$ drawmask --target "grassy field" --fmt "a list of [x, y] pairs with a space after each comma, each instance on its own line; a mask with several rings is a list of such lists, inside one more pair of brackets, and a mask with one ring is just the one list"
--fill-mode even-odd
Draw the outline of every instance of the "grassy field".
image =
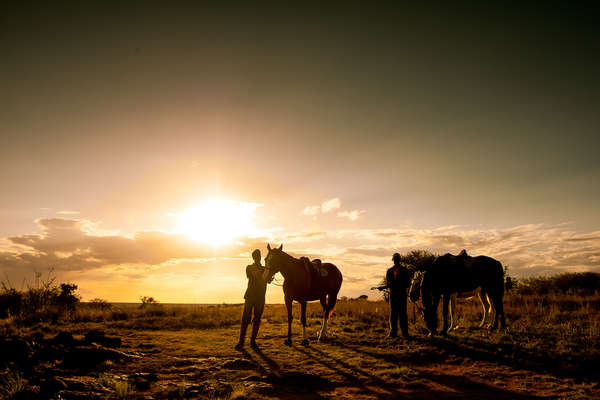
[[477, 301], [458, 301], [459, 328], [447, 337], [428, 338], [422, 319], [412, 304], [408, 306], [411, 341], [386, 339], [388, 307], [386, 303], [361, 300], [339, 301], [330, 325], [330, 339], [325, 343], [316, 342], [321, 317], [319, 304], [310, 304], [308, 312], [310, 347], [300, 346], [299, 306], [295, 304], [294, 343], [291, 348], [283, 345], [287, 327], [284, 305], [267, 305], [259, 338], [260, 350], [235, 351], [241, 312], [241, 305], [198, 306], [149, 304], [142, 308], [137, 305], [80, 304], [65, 318], [20, 323], [11, 317], [0, 320], [2, 367], [0, 379], [0, 395], [4, 398], [108, 399], [115, 398], [217, 398], [230, 399], [265, 398], [291, 398], [295, 399], [342, 398], [378, 399], [383, 398], [600, 398], [599, 378], [600, 344], [600, 295], [507, 295], [504, 300], [509, 328], [495, 332], [477, 328], [482, 313]]

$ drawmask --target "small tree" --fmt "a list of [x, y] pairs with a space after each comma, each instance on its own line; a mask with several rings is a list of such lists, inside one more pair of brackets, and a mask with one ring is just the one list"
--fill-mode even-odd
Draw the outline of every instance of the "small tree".
[[141, 303], [140, 308], [143, 308], [147, 306], [153, 305], [157, 305], [159, 302], [152, 297], [146, 296], [142, 296], [140, 297]]
[[80, 297], [74, 294], [74, 292], [77, 288], [77, 285], [73, 284], [65, 283], [60, 284], [60, 291], [56, 299], [57, 305], [63, 310], [69, 313], [73, 312], [77, 303], [80, 301]]
[[411, 270], [424, 270], [428, 266], [434, 262], [437, 257], [436, 255], [427, 250], [414, 250], [404, 254], [400, 254], [400, 261], [408, 266]]
[[89, 305], [91, 308], [103, 310], [107, 310], [112, 308], [112, 305], [105, 300], [100, 298], [94, 298], [89, 301]]

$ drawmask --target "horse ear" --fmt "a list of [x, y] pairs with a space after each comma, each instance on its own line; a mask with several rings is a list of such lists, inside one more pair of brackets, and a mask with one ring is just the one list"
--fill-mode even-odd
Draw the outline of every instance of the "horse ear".
[[279, 247], [279, 250], [282, 250], [283, 249], [283, 245], [282, 243]]
[[269, 242], [267, 245], [267, 248], [270, 252], [271, 248]]

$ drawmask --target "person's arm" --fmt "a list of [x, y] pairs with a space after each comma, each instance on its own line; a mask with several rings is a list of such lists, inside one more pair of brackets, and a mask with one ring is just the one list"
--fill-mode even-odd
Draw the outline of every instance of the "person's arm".
[[388, 270], [386, 273], [386, 284], [384, 285], [379, 286], [372, 288], [375, 289], [376, 289], [380, 291], [385, 290], [390, 288], [390, 275]]

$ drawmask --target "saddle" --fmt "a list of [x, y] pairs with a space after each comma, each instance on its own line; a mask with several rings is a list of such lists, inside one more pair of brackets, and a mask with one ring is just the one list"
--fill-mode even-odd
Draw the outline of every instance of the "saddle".
[[300, 257], [303, 262], [306, 270], [311, 276], [315, 274], [319, 276], [324, 277], [328, 275], [328, 271], [324, 268], [322, 266], [322, 261], [319, 259], [315, 259], [311, 261], [310, 261], [308, 257]]
[[454, 255], [450, 253], [447, 253], [443, 256], [448, 257], [452, 260], [453, 263], [469, 268], [472, 265], [473, 261], [473, 257], [472, 257], [468, 255], [466, 250], [463, 249], [458, 255]]
[[[456, 269], [455, 272], [463, 276], [465, 281], [464, 281], [467, 286], [471, 286], [470, 280], [472, 276], [471, 269], [474, 263], [474, 257], [468, 255], [464, 248], [457, 256], [448, 253], [445, 255], [449, 256]], [[458, 293], [463, 293], [462, 291]]]

